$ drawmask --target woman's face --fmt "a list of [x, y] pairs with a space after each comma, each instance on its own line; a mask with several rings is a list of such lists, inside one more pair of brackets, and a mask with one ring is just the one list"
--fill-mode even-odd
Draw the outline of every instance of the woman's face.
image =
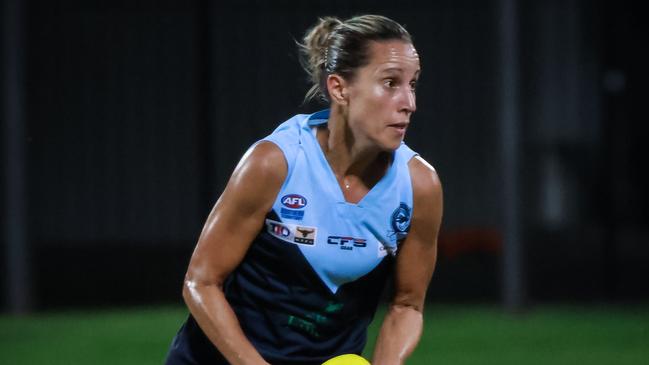
[[371, 42], [369, 50], [370, 63], [356, 70], [355, 76], [347, 86], [348, 97], [347, 101], [348, 123], [356, 142], [369, 146], [375, 146], [385, 151], [395, 150], [399, 147], [404, 137], [412, 114], [416, 111], [415, 87], [420, 71], [419, 57], [413, 45], [407, 42], [398, 40], [379, 42]]

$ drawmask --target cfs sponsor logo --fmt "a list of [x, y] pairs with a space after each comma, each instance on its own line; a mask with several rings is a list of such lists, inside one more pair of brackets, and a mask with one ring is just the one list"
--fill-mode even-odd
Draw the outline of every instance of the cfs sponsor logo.
[[316, 235], [317, 231], [316, 227], [310, 227], [278, 222], [270, 219], [266, 219], [266, 231], [272, 236], [289, 243], [313, 246], [315, 245]]
[[281, 203], [286, 207], [292, 209], [300, 209], [304, 208], [307, 204], [307, 202], [306, 198], [298, 194], [290, 194], [283, 196], [281, 199]]
[[329, 236], [326, 243], [333, 245], [338, 245], [341, 250], [346, 250], [350, 251], [355, 248], [363, 248], [367, 246], [367, 240], [365, 239], [346, 236]]

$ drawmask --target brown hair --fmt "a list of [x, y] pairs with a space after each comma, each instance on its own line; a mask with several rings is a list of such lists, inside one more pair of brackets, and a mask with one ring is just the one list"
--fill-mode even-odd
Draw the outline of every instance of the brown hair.
[[303, 43], [299, 44], [302, 56], [301, 63], [310, 78], [312, 85], [305, 97], [305, 101], [318, 97], [325, 102], [329, 101], [326, 85], [327, 75], [337, 74], [348, 80], [352, 80], [355, 74], [355, 70], [368, 64], [369, 60], [368, 52], [370, 41], [384, 41], [397, 39], [412, 43], [411, 35], [398, 23], [386, 17], [378, 15], [363, 15], [354, 17], [344, 21], [334, 17], [328, 17], [320, 18], [318, 23], [307, 31], [303, 39]]

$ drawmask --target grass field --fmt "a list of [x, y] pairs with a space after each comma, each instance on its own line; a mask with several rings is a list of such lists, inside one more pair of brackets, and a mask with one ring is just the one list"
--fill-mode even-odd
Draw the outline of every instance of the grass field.
[[[429, 306], [426, 313], [426, 325], [420, 345], [407, 364], [447, 364], [458, 365], [481, 364], [577, 364], [581, 365], [614, 364], [649, 364], [649, 306], [592, 308], [568, 307], [539, 307], [515, 316], [504, 314], [496, 308], [472, 306], [449, 306]], [[170, 341], [186, 315], [185, 309], [169, 307], [91, 312], [72, 312], [39, 314], [21, 317], [0, 316], [0, 364], [6, 365], [67, 364], [139, 364], [161, 364]], [[376, 320], [370, 328], [372, 340], [380, 324]], [[374, 341], [370, 341], [365, 353], [370, 354]]]

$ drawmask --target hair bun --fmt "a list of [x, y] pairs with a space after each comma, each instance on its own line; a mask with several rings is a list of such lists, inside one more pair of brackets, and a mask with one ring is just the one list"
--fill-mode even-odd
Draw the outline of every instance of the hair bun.
[[328, 46], [329, 36], [337, 26], [343, 24], [341, 20], [335, 17], [324, 17], [319, 19], [318, 23], [306, 32], [303, 38], [303, 42], [299, 45], [302, 56], [300, 60], [304, 69], [308, 74], [311, 81], [314, 86], [309, 90], [305, 99], [309, 99], [319, 94], [318, 86], [321, 78], [326, 61], [326, 55]]

